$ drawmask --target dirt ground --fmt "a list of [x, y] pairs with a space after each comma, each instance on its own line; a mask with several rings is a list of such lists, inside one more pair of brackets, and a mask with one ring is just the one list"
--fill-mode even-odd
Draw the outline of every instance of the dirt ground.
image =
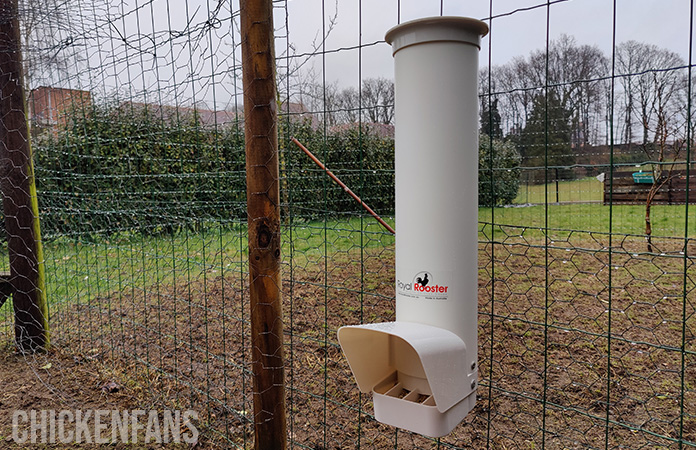
[[[17, 409], [28, 413], [32, 410], [63, 411], [125, 410], [156, 409], [157, 405], [149, 405], [139, 402], [145, 398], [137, 385], [133, 384], [126, 373], [116, 369], [107, 367], [105, 355], [95, 348], [87, 349], [65, 345], [56, 345], [47, 353], [31, 355], [22, 355], [15, 352], [12, 346], [5, 345], [0, 352], [0, 381], [2, 388], [0, 395], [0, 448], [6, 449], [33, 448], [59, 448], [63, 449], [78, 448], [82, 449], [103, 448], [104, 445], [84, 443], [77, 444], [35, 445], [28, 443], [14, 443], [12, 432], [13, 414]], [[107, 448], [124, 449], [140, 448], [145, 449], [176, 448], [188, 448], [188, 446], [150, 444], [146, 445], [112, 444]]]
[[[683, 302], [684, 260], [674, 242], [655, 243], [663, 254], [646, 255], [630, 239], [617, 243], [610, 262], [603, 240], [570, 235], [557, 239], [548, 253], [537, 242], [510, 234], [495, 245], [480, 246], [479, 316], [480, 383], [476, 408], [452, 434], [437, 441], [377, 423], [372, 417], [371, 399], [358, 391], [335, 337], [337, 328], [346, 324], [394, 320], [392, 250], [366, 252], [361, 266], [353, 254], [335, 255], [324, 272], [324, 259], [284, 267], [284, 297], [288, 433], [294, 447], [318, 450], [364, 448], [432, 449], [437, 448], [504, 449], [557, 448], [675, 448], [696, 446], [696, 322], [693, 260], [687, 260], [687, 302]], [[16, 409], [150, 409], [197, 409], [203, 434], [197, 448], [252, 448], [252, 387], [246, 283], [239, 274], [211, 275], [177, 285], [132, 286], [118, 293], [80, 305], [72, 305], [54, 312], [54, 348], [49, 354], [27, 358], [13, 354], [10, 345], [3, 346], [0, 367], [0, 424], [1, 448], [11, 448], [11, 413]], [[113, 381], [120, 387], [116, 392], [106, 392], [103, 385]]]

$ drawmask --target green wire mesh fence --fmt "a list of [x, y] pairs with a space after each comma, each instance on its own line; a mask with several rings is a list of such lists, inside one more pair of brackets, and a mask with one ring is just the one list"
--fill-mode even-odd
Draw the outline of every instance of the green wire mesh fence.
[[[372, 2], [274, 0], [281, 210], [282, 270], [288, 447], [309, 449], [410, 448], [664, 448], [696, 448], [696, 342], [693, 193], [693, 1], [650, 2], [488, 1], [473, 2], [388, 0]], [[9, 436], [14, 397], [24, 399], [20, 408], [191, 409], [198, 411], [202, 445], [252, 449], [253, 425], [242, 72], [239, 2], [206, 0], [92, 1], [22, 0], [19, 5], [24, 73], [43, 241], [52, 351], [23, 357], [42, 395], [31, 397], [0, 368], [7, 393], [0, 408], [0, 437]], [[290, 142], [295, 137], [392, 226], [394, 203], [394, 171], [392, 59], [383, 32], [399, 22], [432, 15], [463, 15], [485, 19], [491, 30], [481, 49], [479, 183], [479, 386], [476, 410], [449, 436], [435, 440], [376, 423], [369, 395], [360, 395], [336, 340], [336, 330], [343, 325], [394, 320], [394, 238]], [[0, 332], [9, 354], [15, 335], [11, 300], [0, 308]]]

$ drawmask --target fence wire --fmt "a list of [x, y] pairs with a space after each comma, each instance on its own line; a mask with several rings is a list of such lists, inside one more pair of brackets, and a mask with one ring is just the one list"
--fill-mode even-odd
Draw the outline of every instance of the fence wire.
[[[542, 448], [696, 448], [696, 293], [693, 146], [693, 1], [670, 0], [658, 11], [616, 0], [599, 6], [585, 2], [475, 2], [387, 0], [372, 2], [274, 0], [276, 50], [282, 294], [288, 447], [309, 449]], [[12, 412], [17, 409], [191, 409], [198, 412], [202, 448], [253, 448], [254, 422], [245, 150], [240, 14], [238, 2], [202, 0], [95, 1], [22, 0], [16, 13], [3, 12], [3, 22], [15, 14], [20, 24], [28, 121], [35, 168], [51, 346], [50, 352], [13, 356], [18, 290], [0, 309], [0, 333], [6, 350], [0, 373], [4, 393], [0, 405], [0, 439], [10, 434]], [[479, 238], [479, 384], [476, 408], [452, 434], [436, 440], [375, 422], [371, 396], [359, 393], [335, 335], [340, 326], [394, 320], [394, 238], [291, 142], [295, 137], [394, 228], [394, 134], [392, 58], [383, 33], [398, 23], [434, 14], [481, 17], [491, 28], [480, 53]], [[12, 254], [9, 206], [14, 188], [3, 182], [7, 256]], [[650, 20], [656, 22], [652, 37], [629, 32]], [[3, 133], [14, 131], [3, 116]]]

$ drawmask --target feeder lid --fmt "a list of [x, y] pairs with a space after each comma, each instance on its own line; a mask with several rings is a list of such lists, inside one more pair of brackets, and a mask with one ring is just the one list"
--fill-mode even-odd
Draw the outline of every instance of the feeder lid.
[[466, 360], [466, 346], [462, 339], [450, 331], [429, 325], [407, 322], [388, 322], [382, 323], [343, 327], [338, 330], [338, 339], [361, 391], [367, 393], [372, 392], [375, 386], [395, 371], [390, 365], [390, 335], [401, 339], [414, 349], [419, 358], [423, 368], [438, 410], [444, 413], [473, 392], [468, 376]]
[[485, 22], [472, 18], [455, 16], [438, 16], [413, 20], [402, 23], [390, 29], [386, 34], [385, 39], [387, 43], [392, 45], [393, 54], [408, 46], [430, 42], [460, 42], [472, 44], [480, 48], [481, 44], [481, 38], [487, 34], [489, 29]]

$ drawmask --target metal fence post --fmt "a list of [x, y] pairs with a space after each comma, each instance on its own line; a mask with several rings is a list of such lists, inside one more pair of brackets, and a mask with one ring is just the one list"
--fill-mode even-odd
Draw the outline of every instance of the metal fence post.
[[260, 450], [285, 449], [287, 444], [284, 378], [283, 333], [280, 276], [280, 207], [277, 114], [273, 17], [272, 0], [247, 0], [241, 2], [241, 22], [244, 99], [249, 256], [252, 351], [254, 382], [253, 398], [254, 402], [255, 449]]
[[0, 0], [0, 114], [2, 118], [0, 128], [0, 172], [5, 225], [7, 235], [15, 318], [15, 334], [17, 350], [23, 353], [46, 349], [48, 342], [48, 320], [43, 261], [38, 212], [38, 208], [26, 111], [21, 58], [17, 0]]

